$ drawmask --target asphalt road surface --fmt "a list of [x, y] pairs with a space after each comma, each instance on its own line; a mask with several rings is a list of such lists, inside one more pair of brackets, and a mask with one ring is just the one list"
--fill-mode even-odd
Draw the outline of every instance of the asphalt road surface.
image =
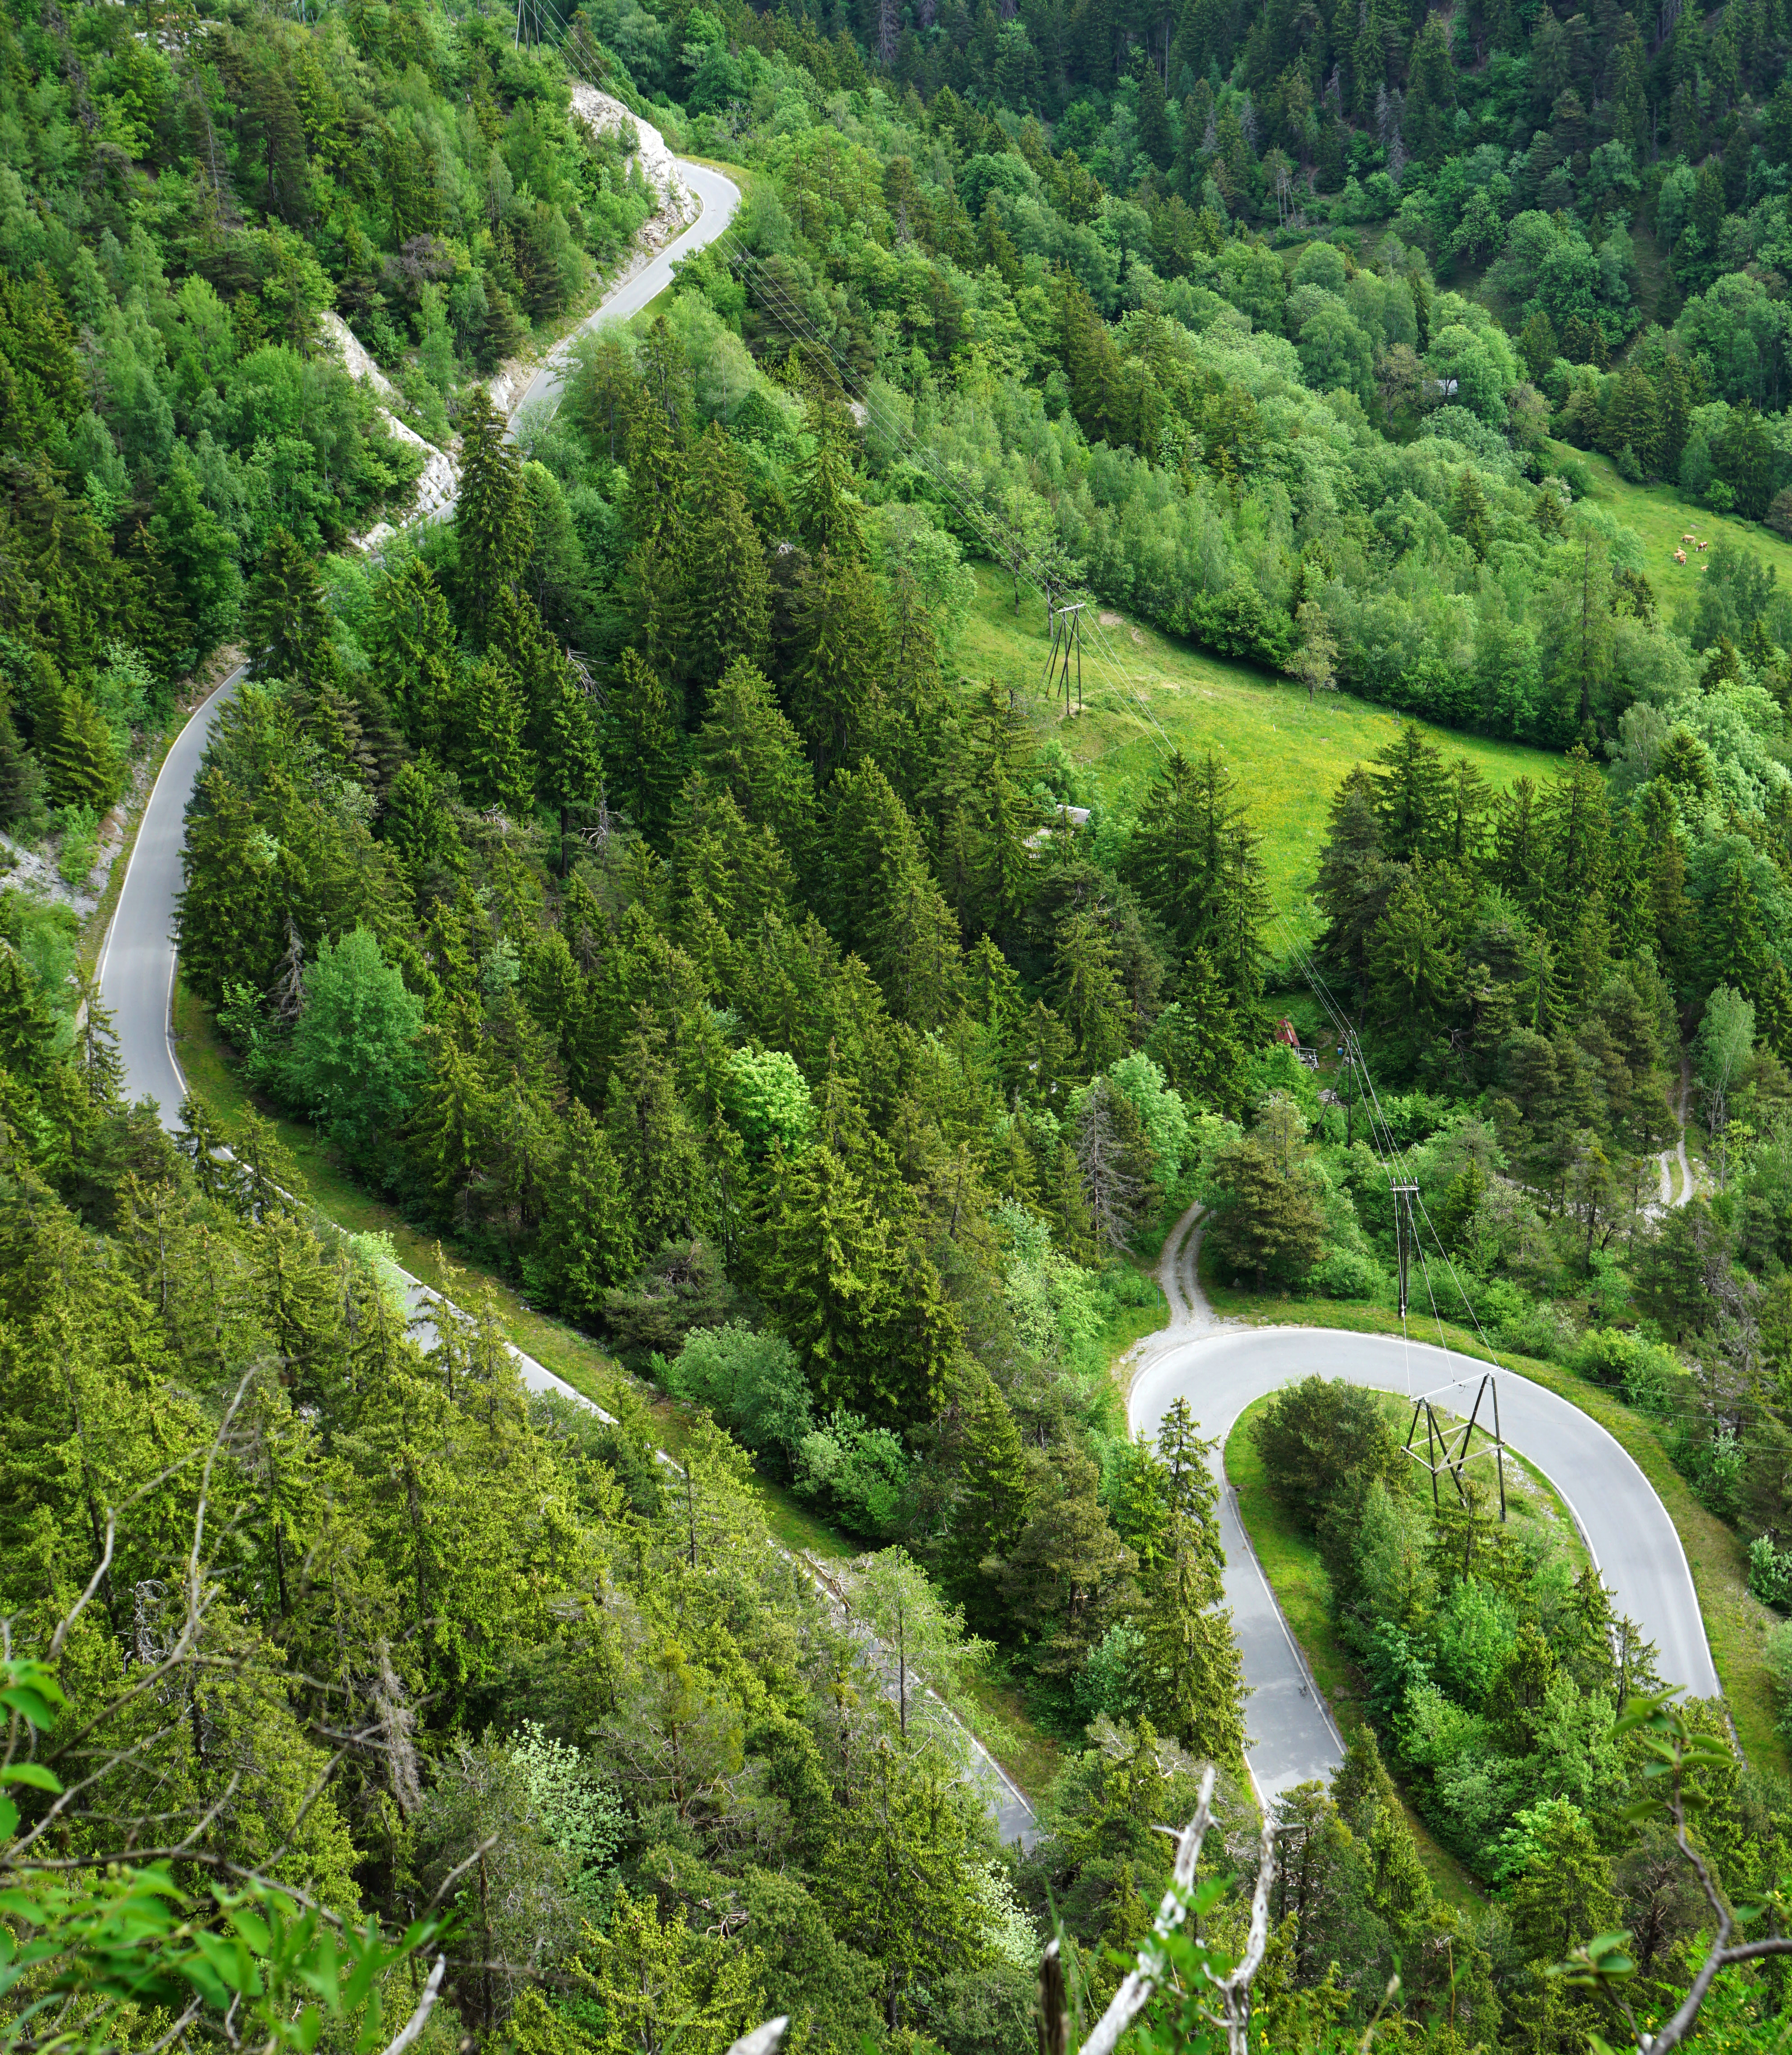
[[581, 336], [604, 321], [626, 319], [644, 307], [672, 282], [674, 263], [711, 244], [726, 231], [741, 198], [738, 188], [725, 175], [682, 159], [678, 163], [682, 178], [703, 203], [699, 218], [637, 274], [619, 287], [583, 323], [551, 352], [525, 389], [512, 412], [513, 422], [526, 410], [542, 408], [550, 415], [558, 404], [573, 363], [574, 346]]
[[[1223, 1440], [1247, 1406], [1288, 1382], [1316, 1373], [1413, 1397], [1428, 1392], [1439, 1406], [1466, 1417], [1486, 1367], [1429, 1345], [1332, 1330], [1218, 1325], [1201, 1296], [1184, 1242], [1195, 1221], [1190, 1215], [1167, 1242], [1160, 1273], [1172, 1308], [1172, 1325], [1143, 1344], [1129, 1405], [1132, 1428], [1154, 1432], [1172, 1401], [1185, 1397], [1206, 1435]], [[1504, 1440], [1547, 1475], [1569, 1507], [1621, 1612], [1636, 1620], [1657, 1646], [1663, 1678], [1702, 1698], [1720, 1694], [1687, 1559], [1672, 1520], [1643, 1473], [1611, 1434], [1569, 1402], [1514, 1372], [1499, 1371], [1498, 1390]], [[1241, 1524], [1234, 1492], [1223, 1489], [1221, 1512], [1226, 1589], [1251, 1695], [1246, 1707], [1251, 1768], [1260, 1792], [1268, 1799], [1307, 1779], [1328, 1778], [1342, 1759], [1342, 1740], [1282, 1615]], [[1226, 1484], [1217, 1450], [1215, 1472]]]

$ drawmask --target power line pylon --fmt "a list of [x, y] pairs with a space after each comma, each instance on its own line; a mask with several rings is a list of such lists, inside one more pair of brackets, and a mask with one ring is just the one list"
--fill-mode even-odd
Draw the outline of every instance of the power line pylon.
[[1409, 1296], [1409, 1267], [1412, 1256], [1419, 1251], [1418, 1233], [1413, 1213], [1413, 1202], [1420, 1189], [1416, 1182], [1395, 1181], [1389, 1188], [1393, 1199], [1398, 1287], [1399, 1313], [1403, 1323], [1408, 1317]]
[[[1441, 1504], [1438, 1480], [1445, 1471], [1451, 1474], [1460, 1504], [1466, 1509], [1471, 1505], [1463, 1473], [1468, 1462], [1491, 1453], [1494, 1456], [1498, 1478], [1501, 1522], [1506, 1521], [1507, 1510], [1503, 1471], [1503, 1441], [1499, 1421], [1496, 1376], [1491, 1371], [1483, 1373], [1470, 1416], [1460, 1426], [1447, 1426], [1440, 1418], [1429, 1393], [1416, 1398], [1404, 1452], [1430, 1471], [1436, 1509]], [[1493, 1421], [1490, 1441], [1477, 1451], [1471, 1445], [1483, 1400], [1490, 1400]], [[1414, 1446], [1421, 1419], [1426, 1426], [1427, 1442], [1424, 1453]]]
[[1048, 693], [1055, 697], [1057, 684], [1061, 679], [1064, 692], [1066, 718], [1070, 712], [1071, 668], [1074, 653], [1077, 712], [1082, 709], [1081, 651], [1081, 613], [1087, 602], [1080, 601], [1056, 606], [1047, 593], [1047, 605], [1052, 627], [1052, 645], [1048, 657], [1046, 682]]

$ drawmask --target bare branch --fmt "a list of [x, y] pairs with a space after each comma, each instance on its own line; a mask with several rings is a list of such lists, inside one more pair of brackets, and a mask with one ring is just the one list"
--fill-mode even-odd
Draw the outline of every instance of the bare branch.
[[1264, 1812], [1259, 1864], [1245, 1953], [1230, 1975], [1219, 1982], [1230, 2055], [1247, 2055], [1249, 2016], [1249, 1989], [1262, 1963], [1266, 1948], [1269, 1929], [1269, 1899], [1275, 1870], [1275, 1828], [1273, 1815], [1266, 1809]]
[[389, 2044], [384, 2055], [402, 2055], [419, 2038], [437, 2001], [447, 1969], [446, 1956], [439, 1953], [420, 1997], [407, 2024]]
[[160, 2055], [185, 2033], [186, 2029], [199, 2015], [202, 2009], [203, 2001], [196, 1998], [188, 2006], [167, 2033], [148, 2049], [144, 2052], [144, 2055]]
[[188, 1616], [196, 1617], [200, 1610], [199, 1559], [214, 1464], [237, 1410], [258, 1371], [258, 1366], [253, 1366], [243, 1376], [223, 1416], [207, 1451], [195, 1517], [193, 1538], [189, 1559], [188, 1585]]
[[498, 1836], [494, 1835], [481, 1842], [469, 1856], [446, 1875], [424, 1908], [426, 1914], [433, 1911], [443, 1899], [448, 1891], [458, 1878], [475, 1867], [483, 1856], [496, 1845]]
[[59, 1655], [67, 1634], [95, 1595], [112, 1561], [116, 1535], [116, 1514], [108, 1508], [101, 1558], [80, 1597], [57, 1624], [45, 1659], [53, 1663]]
[[1215, 1768], [1210, 1764], [1203, 1773], [1196, 1812], [1180, 1837], [1174, 1869], [1154, 1923], [1153, 1936], [1140, 1951], [1138, 1959], [1081, 2049], [1081, 2055], [1111, 2055], [1132, 2022], [1150, 2000], [1162, 1965], [1157, 1947], [1180, 1927], [1187, 1913], [1187, 1895], [1191, 1886], [1205, 1835], [1211, 1823], [1210, 1802], [1215, 1778]]
[[789, 2025], [788, 2016], [778, 2016], [737, 2040], [727, 2052], [727, 2055], [773, 2055]]

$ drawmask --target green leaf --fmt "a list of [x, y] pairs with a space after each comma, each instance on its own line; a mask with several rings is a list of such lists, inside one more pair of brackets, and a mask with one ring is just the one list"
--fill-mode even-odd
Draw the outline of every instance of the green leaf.
[[8, 1707], [35, 1728], [45, 1730], [54, 1725], [54, 1714], [44, 1697], [36, 1690], [16, 1684], [0, 1689], [0, 1705]]
[[9, 1841], [17, 1830], [19, 1817], [18, 1808], [10, 1800], [0, 1796], [0, 1842]]
[[0, 1766], [0, 1782], [17, 1782], [56, 1794], [62, 1793], [64, 1788], [53, 1773], [43, 1765], [31, 1761], [22, 1761]]
[[315, 2048], [320, 2036], [323, 2023], [323, 2015], [316, 2005], [309, 2005], [304, 2008], [297, 2023], [296, 2031], [298, 2045], [308, 2054]]
[[370, 2001], [356, 2043], [356, 2055], [368, 2055], [368, 2051], [377, 2046], [384, 2037], [382, 2025], [382, 2006], [380, 1995], [376, 1991]]
[[238, 1905], [230, 1908], [227, 1915], [233, 1927], [254, 1954], [265, 1958], [270, 1954], [271, 1938], [266, 1923], [245, 1906]]

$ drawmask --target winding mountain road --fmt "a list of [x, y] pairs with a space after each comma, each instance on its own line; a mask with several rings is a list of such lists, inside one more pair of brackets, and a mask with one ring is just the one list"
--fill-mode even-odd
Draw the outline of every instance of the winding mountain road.
[[[171, 1008], [176, 972], [175, 913], [182, 886], [186, 810], [216, 720], [246, 667], [238, 666], [192, 714], [169, 748], [145, 807], [100, 961], [99, 982], [104, 1003], [112, 1011], [124, 1070], [123, 1094], [132, 1104], [147, 1096], [156, 1102], [165, 1128], [175, 1130], [187, 1087], [173, 1039]], [[681, 176], [703, 203], [699, 218], [648, 265], [619, 286], [542, 364], [512, 410], [513, 424], [525, 407], [553, 411], [563, 394], [577, 336], [606, 320], [626, 318], [644, 306], [671, 282], [674, 262], [716, 239], [726, 228], [741, 195], [731, 180], [701, 165], [679, 160]], [[1040, 1831], [1026, 1796], [973, 1735], [968, 1737], [971, 1769], [1002, 1840], [1031, 1847]], [[895, 1668], [873, 1638], [853, 1622], [837, 1591], [804, 1564], [829, 1611], [853, 1630], [882, 1690], [895, 1694]], [[531, 1357], [512, 1347], [525, 1387], [587, 1406], [593, 1402]], [[403, 1272], [419, 1339], [430, 1341], [436, 1294], [418, 1280]], [[912, 1676], [911, 1690], [926, 1685]]]
[[[1316, 1373], [1413, 1397], [1428, 1393], [1440, 1406], [1466, 1416], [1487, 1365], [1424, 1343], [1328, 1329], [1250, 1327], [1219, 1321], [1201, 1292], [1197, 1271], [1199, 1209], [1191, 1209], [1167, 1240], [1158, 1275], [1172, 1310], [1170, 1324], [1139, 1345], [1129, 1404], [1131, 1428], [1153, 1432], [1175, 1399], [1186, 1398], [1204, 1434], [1223, 1443], [1240, 1414], [1254, 1401], [1290, 1381]], [[1721, 1694], [1684, 1550], [1667, 1510], [1633, 1459], [1606, 1430], [1569, 1402], [1512, 1371], [1501, 1371], [1498, 1386], [1502, 1427], [1507, 1443], [1546, 1473], [1566, 1502], [1621, 1611], [1636, 1620], [1657, 1646], [1662, 1676], [1701, 1698]], [[1310, 1778], [1328, 1778], [1343, 1758], [1343, 1741], [1251, 1548], [1217, 1449], [1226, 1589], [1251, 1695], [1246, 1709], [1254, 1781], [1267, 1800]]]
[[[185, 810], [217, 716], [245, 672], [239, 665], [195, 712], [171, 746], [145, 808], [101, 959], [99, 982], [117, 1028], [127, 1098], [132, 1103], [146, 1095], [156, 1101], [171, 1130], [186, 1089], [171, 1038], [175, 971], [174, 915], [182, 886]], [[679, 174], [702, 203], [699, 216], [642, 269], [622, 281], [545, 359], [510, 411], [513, 424], [526, 408], [550, 417], [564, 393], [579, 338], [607, 321], [626, 319], [644, 307], [672, 281], [674, 264], [712, 243], [726, 231], [742, 196], [731, 179], [704, 166], [679, 159]], [[452, 511], [451, 496], [436, 516]]]
[[[1327, 1330], [1243, 1327], [1219, 1321], [1199, 1289], [1198, 1211], [1191, 1211], [1167, 1242], [1159, 1273], [1172, 1311], [1169, 1325], [1140, 1345], [1130, 1405], [1132, 1426], [1152, 1430], [1176, 1397], [1187, 1397], [1207, 1434], [1222, 1438], [1248, 1404], [1289, 1380], [1315, 1371], [1406, 1394], [1429, 1390], [1447, 1403], [1465, 1378], [1471, 1394], [1483, 1367], [1428, 1346]], [[1516, 1374], [1501, 1374], [1502, 1419], [1510, 1442], [1547, 1469], [1574, 1515], [1620, 1605], [1659, 1643], [1663, 1674], [1700, 1696], [1719, 1690], [1687, 1562], [1671, 1521], [1641, 1471], [1607, 1432], [1570, 1404]], [[171, 1035], [175, 909], [182, 884], [185, 812], [215, 719], [242, 673], [225, 679], [174, 739], [146, 805], [100, 964], [100, 986], [115, 1019], [128, 1099], [153, 1098], [171, 1130], [187, 1090]], [[1247, 1709], [1254, 1777], [1266, 1798], [1308, 1778], [1327, 1777], [1342, 1758], [1342, 1741], [1255, 1560], [1229, 1488], [1222, 1500], [1227, 1591], [1253, 1694]], [[721, 175], [681, 160], [679, 171], [703, 203], [699, 219], [602, 303], [538, 369], [512, 412], [557, 405], [578, 332], [640, 310], [671, 281], [673, 263], [722, 234], [740, 199], [737, 187]], [[1030, 1806], [1011, 1781], [978, 1749], [1002, 1838], [1031, 1841], [1038, 1832]], [[516, 1352], [526, 1385], [589, 1403], [538, 1362]], [[427, 1322], [432, 1292], [411, 1280], [414, 1309]]]

